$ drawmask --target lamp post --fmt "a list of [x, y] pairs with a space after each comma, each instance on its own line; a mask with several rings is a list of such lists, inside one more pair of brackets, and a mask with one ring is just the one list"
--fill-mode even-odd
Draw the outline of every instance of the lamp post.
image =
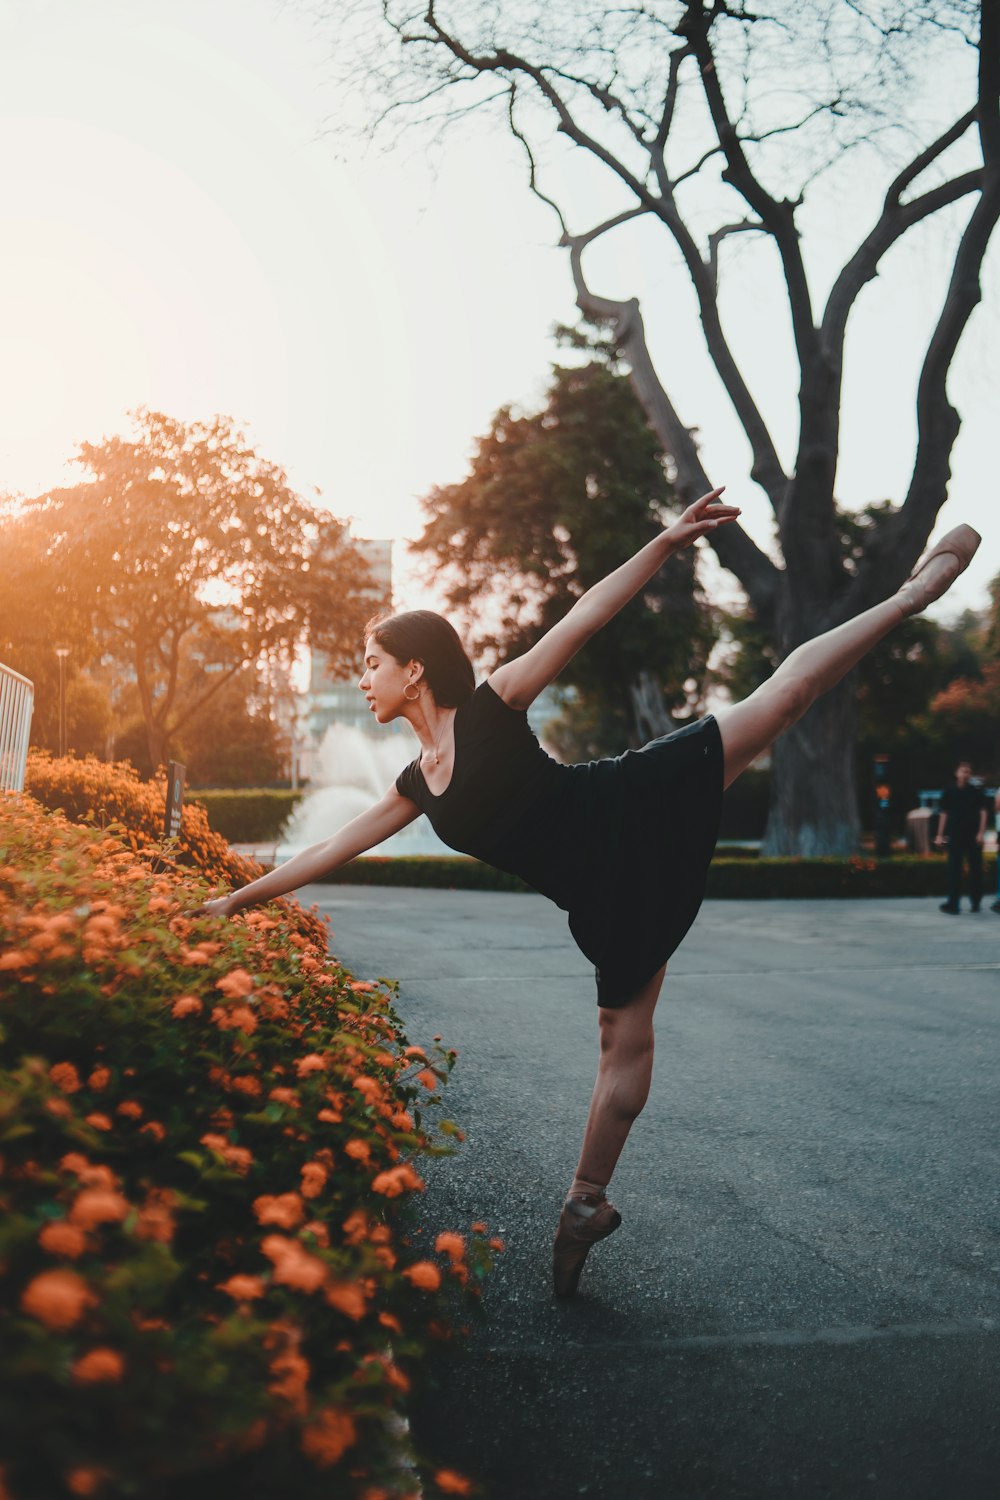
[[59, 660], [59, 752], [60, 758], [64, 757], [66, 752], [65, 692], [64, 673], [64, 662], [69, 653], [69, 646], [56, 646], [54, 650]]

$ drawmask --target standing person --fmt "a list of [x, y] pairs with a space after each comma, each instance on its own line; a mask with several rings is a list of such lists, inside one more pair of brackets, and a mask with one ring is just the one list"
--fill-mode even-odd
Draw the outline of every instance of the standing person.
[[972, 768], [970, 761], [960, 761], [955, 770], [955, 785], [943, 792], [940, 805], [940, 820], [934, 844], [941, 846], [947, 843], [948, 855], [948, 897], [939, 910], [950, 915], [959, 914], [963, 866], [968, 863], [971, 911], [979, 912], [982, 898], [982, 855], [988, 811], [988, 800], [982, 789], [971, 782]]
[[1000, 915], [1000, 787], [995, 794], [994, 802], [995, 824], [997, 834], [996, 853], [997, 887], [997, 897], [991, 905], [991, 911]]
[[566, 910], [574, 940], [595, 965], [599, 1022], [599, 1063], [579, 1160], [562, 1209], [553, 1250], [555, 1292], [572, 1296], [590, 1248], [622, 1223], [605, 1192], [628, 1135], [649, 1094], [653, 1058], [653, 1015], [669, 958], [698, 914], [717, 834], [723, 789], [845, 675], [883, 636], [942, 595], [968, 565], [981, 539], [966, 525], [948, 533], [893, 597], [792, 651], [767, 681], [744, 701], [619, 756], [566, 767], [545, 754], [527, 723], [526, 709], [583, 646], [641, 590], [671, 555], [740, 514], [713, 491], [688, 507], [677, 521], [576, 601], [566, 616], [523, 656], [503, 664], [476, 688], [472, 666], [451, 623], [430, 611], [412, 611], [370, 623], [360, 684], [378, 723], [407, 718], [421, 749], [378, 803], [336, 832], [245, 887], [198, 909], [223, 916], [289, 892], [345, 864], [426, 813], [441, 838], [452, 847], [518, 875]]

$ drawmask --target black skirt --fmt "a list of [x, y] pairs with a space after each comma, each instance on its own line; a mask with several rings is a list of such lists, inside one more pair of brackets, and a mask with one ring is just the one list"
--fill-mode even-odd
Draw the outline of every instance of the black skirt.
[[723, 792], [723, 746], [716, 718], [709, 716], [620, 756], [577, 766], [579, 878], [568, 922], [578, 946], [595, 965], [598, 1005], [612, 1009], [627, 1005], [677, 949], [695, 919], [704, 897], [707, 874], [718, 836]]

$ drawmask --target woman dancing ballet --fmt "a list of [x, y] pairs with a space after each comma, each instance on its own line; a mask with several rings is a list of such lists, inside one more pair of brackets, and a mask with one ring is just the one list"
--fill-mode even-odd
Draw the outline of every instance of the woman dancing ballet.
[[476, 688], [472, 665], [449, 621], [426, 610], [376, 620], [368, 627], [361, 687], [379, 724], [406, 718], [421, 749], [380, 801], [336, 832], [240, 890], [204, 904], [198, 911], [227, 916], [315, 881], [398, 832], [424, 812], [445, 844], [521, 877], [567, 912], [573, 938], [595, 966], [599, 1023], [599, 1064], [579, 1161], [560, 1216], [553, 1249], [555, 1294], [573, 1296], [589, 1250], [622, 1222], [606, 1191], [631, 1127], [647, 1100], [653, 1063], [653, 1016], [668, 961], [697, 915], [717, 835], [723, 790], [893, 628], [940, 597], [969, 564], [981, 538], [963, 525], [946, 535], [891, 598], [795, 649], [749, 698], [623, 755], [576, 765], [559, 765], [542, 750], [527, 723], [526, 710], [592, 636], [644, 587], [671, 555], [740, 515], [713, 491], [688, 507], [677, 521], [576, 601], [566, 616], [523, 656], [502, 665]]

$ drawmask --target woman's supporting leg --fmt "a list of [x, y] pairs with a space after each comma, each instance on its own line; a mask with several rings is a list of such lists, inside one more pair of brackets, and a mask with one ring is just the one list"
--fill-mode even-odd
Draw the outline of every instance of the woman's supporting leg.
[[607, 1187], [632, 1125], [646, 1103], [651, 1080], [654, 1050], [653, 1015], [665, 973], [664, 965], [627, 1005], [620, 1008], [599, 1007], [600, 1053], [598, 1071], [586, 1124], [583, 1145], [571, 1192], [589, 1192]]

